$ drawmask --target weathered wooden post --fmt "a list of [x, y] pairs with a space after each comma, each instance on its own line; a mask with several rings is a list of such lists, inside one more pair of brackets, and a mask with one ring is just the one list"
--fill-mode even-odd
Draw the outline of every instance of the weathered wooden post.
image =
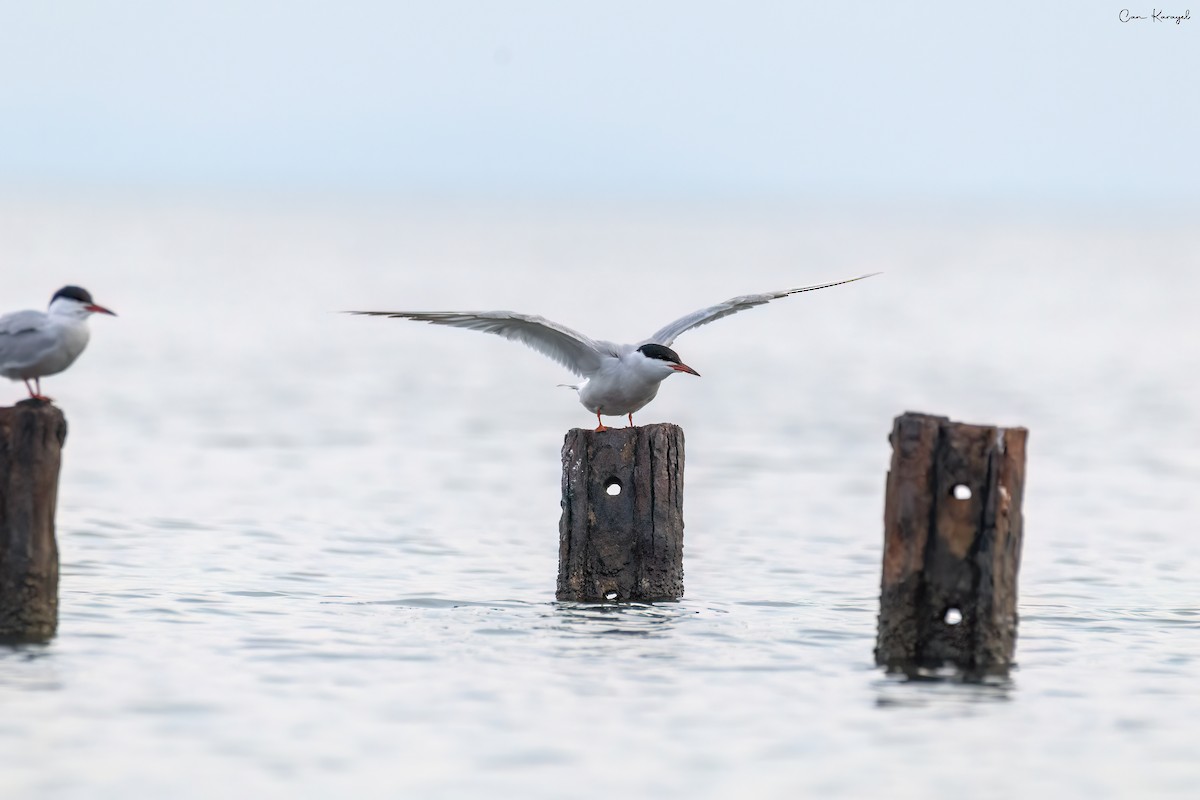
[[595, 431], [575, 428], [567, 433], [563, 447], [562, 507], [557, 599], [584, 602], [677, 600], [683, 596], [683, 488], [684, 436], [681, 428], [671, 424], [655, 424], [646, 426]]
[[0, 641], [43, 641], [53, 637], [57, 626], [57, 597], [59, 565], [55, 531], [55, 515], [61, 450], [67, 430], [66, 419], [59, 409], [45, 401], [25, 400], [12, 407], [0, 408]]
[[896, 418], [890, 439], [894, 452], [887, 481], [884, 519], [885, 535], [876, 664], [907, 671], [953, 665], [969, 673], [986, 673], [1006, 669], [1014, 654], [1017, 624], [1017, 582], [1023, 534], [1022, 509], [1027, 429], [953, 423], [947, 418], [908, 412]]

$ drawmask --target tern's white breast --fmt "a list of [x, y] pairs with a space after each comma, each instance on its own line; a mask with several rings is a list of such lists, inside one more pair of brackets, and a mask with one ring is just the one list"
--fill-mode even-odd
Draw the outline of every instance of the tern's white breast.
[[622, 352], [618, 358], [607, 359], [598, 371], [581, 388], [579, 394], [581, 404], [593, 413], [616, 416], [630, 414], [639, 410], [656, 397], [661, 381], [672, 373], [661, 362], [656, 363], [630, 348], [628, 352]]

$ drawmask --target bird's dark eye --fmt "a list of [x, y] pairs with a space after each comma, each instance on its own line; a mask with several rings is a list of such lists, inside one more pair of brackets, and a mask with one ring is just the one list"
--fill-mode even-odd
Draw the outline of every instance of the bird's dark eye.
[[677, 364], [681, 363], [680, 357], [671, 349], [665, 346], [657, 344], [644, 344], [637, 350], [647, 357]]

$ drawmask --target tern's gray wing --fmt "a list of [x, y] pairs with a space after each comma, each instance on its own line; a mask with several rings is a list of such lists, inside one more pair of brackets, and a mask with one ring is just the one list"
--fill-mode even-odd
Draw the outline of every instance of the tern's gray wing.
[[791, 295], [826, 288], [860, 280], [880, 273], [872, 273], [863, 276], [835, 282], [751, 295], [739, 296], [704, 309], [693, 312], [663, 327], [639, 344], [655, 343], [669, 347], [679, 335], [691, 329], [756, 306], [765, 304], [773, 300]]
[[617, 356], [614, 346], [606, 342], [597, 342], [573, 330], [541, 317], [508, 311], [472, 312], [420, 312], [350, 311], [351, 314], [381, 316], [419, 321], [492, 333], [524, 344], [556, 361], [582, 377], [589, 377], [599, 369], [604, 356]]
[[44, 312], [32, 310], [14, 312], [0, 317], [0, 369], [20, 367], [35, 362], [48, 350], [54, 347], [57, 343], [47, 324], [47, 316]]

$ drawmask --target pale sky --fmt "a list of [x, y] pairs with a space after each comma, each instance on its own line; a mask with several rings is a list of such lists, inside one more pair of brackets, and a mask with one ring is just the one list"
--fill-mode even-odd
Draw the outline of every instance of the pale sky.
[[1182, 23], [1119, 20], [1129, 2], [883, 3], [784, 2], [455, 0], [431, 2], [252, 0], [58, 0], [49, 3], [0, 0], [0, 179], [10, 191], [41, 186], [290, 188], [570, 196], [990, 199], [1134, 204], [1200, 203], [1200, 14]]

